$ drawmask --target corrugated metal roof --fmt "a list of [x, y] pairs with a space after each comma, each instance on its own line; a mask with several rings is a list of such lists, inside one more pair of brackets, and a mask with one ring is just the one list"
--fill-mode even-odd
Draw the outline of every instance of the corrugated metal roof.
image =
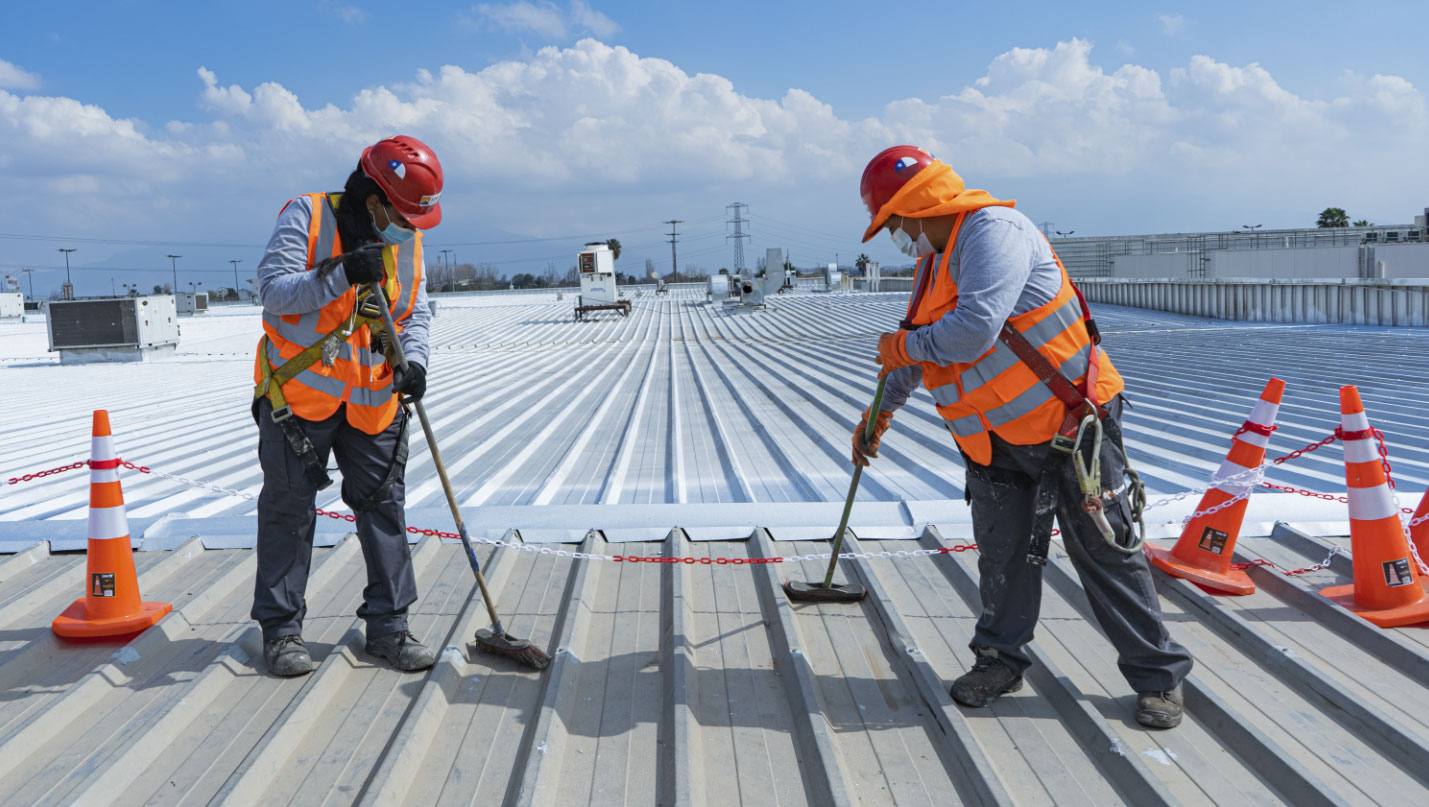
[[[511, 629], [554, 651], [554, 666], [540, 676], [462, 649], [485, 619], [460, 548], [428, 539], [413, 548], [420, 589], [413, 630], [446, 652], [430, 675], [398, 675], [365, 656], [358, 619], [362, 554], [337, 524], [315, 556], [305, 634], [320, 666], [310, 677], [281, 681], [264, 675], [257, 631], [248, 618], [254, 557], [243, 545], [252, 503], [132, 471], [123, 475], [131, 517], [150, 550], [135, 554], [146, 598], [173, 601], [175, 613], [129, 644], [60, 644], [47, 623], [81, 591], [84, 556], [49, 551], [83, 539], [86, 475], [77, 471], [3, 488], [0, 540], [21, 551], [0, 564], [0, 803], [587, 804], [1406, 804], [1429, 796], [1429, 642], [1421, 627], [1381, 631], [1318, 597], [1318, 587], [1350, 579], [1349, 558], [1295, 579], [1255, 566], [1256, 595], [1227, 599], [1158, 575], [1169, 630], [1197, 656], [1182, 727], [1149, 733], [1130, 720], [1132, 702], [1065, 557], [1054, 550], [1029, 686], [981, 711], [954, 706], [945, 689], [970, 661], [966, 646], [977, 614], [976, 561], [972, 553], [846, 564], [872, 595], [858, 606], [791, 605], [777, 588], [783, 579], [818, 577], [818, 562], [746, 565], [614, 563], [484, 546], [478, 548]], [[733, 314], [680, 293], [639, 299], [631, 318], [569, 323], [570, 302], [539, 295], [443, 300], [435, 327], [430, 408], [468, 514], [486, 534], [580, 541], [580, 552], [748, 559], [824, 549], [775, 539], [828, 536], [847, 485], [846, 437], [872, 390], [872, 337], [901, 313], [897, 296], [804, 295], [777, 299], [774, 311]], [[1289, 451], [1333, 429], [1338, 383], [1359, 383], [1373, 423], [1387, 433], [1397, 479], [1416, 495], [1426, 482], [1423, 331], [1234, 326], [1109, 307], [1097, 313], [1136, 407], [1127, 416], [1132, 453], [1156, 494], [1202, 484], [1270, 373], [1290, 382], [1274, 447]], [[84, 458], [90, 409], [109, 407], [121, 453], [155, 469], [251, 493], [259, 484], [247, 398], [256, 319], [247, 311], [218, 309], [186, 323], [180, 356], [150, 364], [60, 368], [44, 351], [43, 325], [3, 325], [4, 376], [39, 406], [0, 413], [6, 477]], [[899, 416], [865, 488], [861, 551], [931, 549], [969, 540], [956, 453], [924, 398]], [[1271, 537], [1242, 539], [1239, 554], [1290, 569], [1321, 560], [1333, 542], [1281, 526]], [[1257, 494], [1258, 524], [1293, 519], [1318, 536], [1341, 534], [1344, 505]], [[1320, 491], [1344, 490], [1340, 451], [1333, 445], [1271, 472], [1270, 480]], [[409, 481], [412, 523], [447, 529], [428, 456], [415, 438]]]

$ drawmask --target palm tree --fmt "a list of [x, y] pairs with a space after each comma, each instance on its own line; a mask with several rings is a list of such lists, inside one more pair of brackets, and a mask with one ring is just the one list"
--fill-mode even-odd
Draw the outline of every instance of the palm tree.
[[1373, 225], [1366, 219], [1361, 219], [1354, 222], [1351, 226], [1358, 227], [1368, 227]]
[[1329, 207], [1320, 213], [1317, 222], [1317, 228], [1328, 228], [1345, 227], [1349, 226], [1349, 219], [1345, 210], [1337, 207]]
[[612, 238], [605, 242], [612, 252], [613, 254], [613, 260], [618, 260], [621, 255], [621, 245], [618, 239]]
[[866, 254], [860, 254], [855, 262], [855, 267], [861, 274], [865, 272], [870, 259]]

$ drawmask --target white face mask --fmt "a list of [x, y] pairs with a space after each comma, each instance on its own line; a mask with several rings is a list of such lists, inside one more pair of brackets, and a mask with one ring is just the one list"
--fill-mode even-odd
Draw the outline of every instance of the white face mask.
[[896, 229], [891, 232], [891, 237], [896, 248], [906, 255], [919, 259], [935, 252], [934, 248], [923, 229], [921, 219], [919, 222], [920, 232], [916, 240], [901, 228]]

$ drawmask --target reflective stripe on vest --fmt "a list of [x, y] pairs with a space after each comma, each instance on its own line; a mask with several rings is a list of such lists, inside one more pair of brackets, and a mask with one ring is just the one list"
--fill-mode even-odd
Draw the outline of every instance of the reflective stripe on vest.
[[[307, 420], [320, 420], [330, 416], [342, 403], [347, 403], [347, 422], [368, 434], [377, 434], [392, 423], [398, 402], [391, 388], [392, 372], [383, 353], [371, 350], [373, 334], [362, 325], [340, 342], [331, 367], [317, 362], [300, 371], [282, 389], [293, 413]], [[275, 368], [351, 320], [357, 301], [357, 290], [352, 287], [318, 311], [295, 315], [278, 315], [264, 310], [263, 321], [269, 344], [268, 357]], [[386, 271], [385, 289], [392, 302], [393, 319], [398, 325], [411, 316], [422, 280], [421, 232], [407, 244], [382, 248], [382, 256]], [[342, 253], [335, 215], [327, 194], [307, 194], [313, 212], [309, 223], [307, 265], [309, 271], [321, 260]], [[255, 383], [261, 380], [261, 367], [255, 367]]]

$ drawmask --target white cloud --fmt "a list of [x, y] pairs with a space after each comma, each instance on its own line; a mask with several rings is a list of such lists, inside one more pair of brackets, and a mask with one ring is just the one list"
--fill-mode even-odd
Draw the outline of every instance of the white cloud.
[[1185, 22], [1184, 16], [1179, 14], [1161, 14], [1157, 15], [1157, 20], [1161, 23], [1164, 34], [1168, 36], [1174, 36], [1184, 28]]
[[620, 26], [603, 13], [595, 10], [583, 0], [573, 0], [565, 10], [548, 0], [533, 2], [519, 0], [509, 4], [479, 4], [472, 8], [470, 18], [476, 21], [491, 23], [505, 30], [519, 33], [531, 32], [550, 39], [563, 40], [570, 36], [585, 33], [606, 39], [620, 30]]
[[[1429, 128], [1424, 93], [1400, 76], [1347, 74], [1326, 98], [1305, 97], [1287, 90], [1261, 64], [1230, 65], [1202, 55], [1164, 74], [1133, 63], [1109, 70], [1094, 63], [1091, 44], [1076, 39], [1048, 48], [1015, 48], [992, 60], [983, 76], [940, 97], [898, 99], [865, 120], [842, 119], [829, 104], [798, 88], [772, 99], [748, 96], [718, 74], [689, 74], [671, 62], [588, 39], [471, 71], [453, 65], [417, 73], [411, 83], [367, 88], [342, 105], [310, 106], [276, 80], [245, 89], [199, 67], [195, 120], [155, 122], [115, 118], [101, 107], [72, 99], [0, 93], [0, 137], [8, 144], [6, 178], [13, 190], [0, 199], [0, 216], [24, 215], [37, 232], [71, 233], [100, 220], [118, 232], [134, 224], [163, 199], [165, 227], [203, 229], [216, 219], [241, 218], [260, 230], [287, 195], [340, 184], [363, 146], [394, 132], [411, 133], [434, 146], [447, 169], [447, 228], [493, 227], [537, 235], [580, 232], [687, 215], [737, 199], [817, 230], [856, 230], [861, 216], [855, 186], [867, 157], [895, 142], [920, 143], [959, 169], [974, 186], [1031, 200], [1034, 212], [1064, 205], [1075, 211], [1077, 230], [1101, 231], [1161, 226], [1110, 222], [1120, 214], [1194, 227], [1182, 218], [1207, 205], [1271, 211], [1330, 204], [1366, 210], [1420, 208], [1429, 170], [1420, 156]], [[41, 212], [12, 200], [48, 199]]]
[[38, 74], [30, 73], [3, 59], [0, 59], [0, 90], [7, 89], [26, 91], [38, 89], [41, 82]]

